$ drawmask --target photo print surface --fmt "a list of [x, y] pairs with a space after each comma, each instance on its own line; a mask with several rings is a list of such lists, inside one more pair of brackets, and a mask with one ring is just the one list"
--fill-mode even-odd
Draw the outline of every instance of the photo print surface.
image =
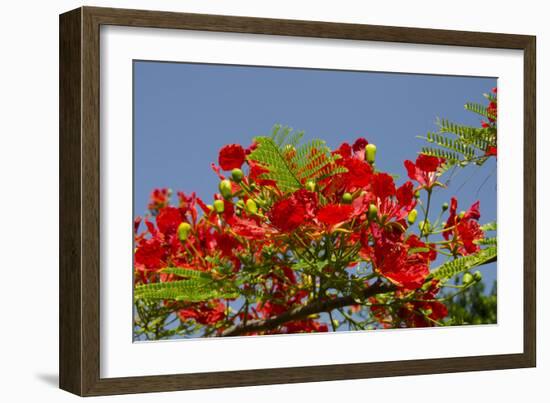
[[133, 65], [133, 225], [134, 341], [392, 329], [497, 324], [497, 78], [147, 61], [135, 61]]

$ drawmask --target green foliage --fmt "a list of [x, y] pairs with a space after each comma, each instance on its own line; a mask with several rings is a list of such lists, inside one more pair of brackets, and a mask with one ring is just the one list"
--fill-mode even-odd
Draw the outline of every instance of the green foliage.
[[476, 244], [481, 245], [497, 245], [497, 238], [495, 237], [492, 237], [488, 238], [483, 238], [475, 241]]
[[[497, 142], [497, 129], [496, 124], [492, 124], [487, 127], [474, 127], [466, 125], [457, 124], [446, 119], [438, 119], [437, 124], [440, 130], [436, 133], [430, 132], [424, 137], [419, 137], [434, 145], [422, 148], [422, 153], [446, 159], [448, 167], [456, 165], [465, 166], [471, 163], [481, 165], [489, 158], [485, 152], [492, 146], [496, 146]], [[464, 107], [469, 111], [477, 114], [486, 119], [491, 119], [496, 120], [496, 116], [484, 105], [476, 103], [466, 103]], [[490, 102], [496, 102], [496, 96], [492, 94], [484, 94], [485, 98]]]
[[467, 110], [475, 113], [486, 118], [495, 119], [496, 119], [496, 116], [488, 111], [486, 106], [483, 105], [478, 103], [466, 103], [464, 107]]
[[497, 254], [497, 246], [490, 246], [488, 247], [477, 252], [477, 253], [455, 259], [444, 263], [433, 271], [429, 277], [441, 280], [445, 280], [455, 276], [461, 273], [472, 269], [476, 267], [496, 260]]
[[162, 273], [178, 275], [180, 277], [185, 277], [191, 279], [201, 280], [208, 281], [212, 281], [212, 277], [210, 273], [198, 270], [191, 269], [187, 268], [173, 267], [169, 267], [161, 270]]
[[171, 268], [163, 270], [179, 275], [192, 278], [185, 280], [180, 280], [139, 285], [134, 288], [134, 298], [148, 300], [170, 300], [194, 302], [200, 302], [215, 298], [234, 298], [238, 296], [237, 290], [233, 286], [212, 280], [207, 274], [198, 271], [186, 269]]
[[302, 145], [298, 146], [304, 132], [293, 132], [291, 128], [275, 125], [271, 136], [261, 136], [254, 139], [259, 145], [248, 157], [270, 171], [262, 175], [263, 179], [276, 181], [278, 187], [284, 192], [293, 192], [303, 187], [306, 180], [316, 181], [346, 171], [345, 168], [335, 166], [336, 157], [331, 155], [330, 150], [322, 140], [314, 139]]
[[497, 225], [496, 221], [494, 221], [485, 224], [481, 226], [481, 229], [484, 231], [496, 231], [497, 229]]
[[485, 293], [485, 284], [480, 282], [470, 287], [464, 292], [447, 301], [446, 303], [449, 313], [448, 318], [445, 323], [446, 325], [489, 324], [497, 324], [497, 284], [495, 280], [491, 291], [487, 296]]

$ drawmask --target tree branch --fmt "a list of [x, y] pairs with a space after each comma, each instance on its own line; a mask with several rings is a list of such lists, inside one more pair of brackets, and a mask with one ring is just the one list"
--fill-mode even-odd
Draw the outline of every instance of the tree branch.
[[[302, 319], [310, 315], [325, 312], [329, 312], [333, 310], [358, 303], [352, 296], [344, 296], [338, 298], [316, 301], [306, 305], [297, 307], [277, 316], [266, 319], [256, 320], [249, 320], [246, 324], [240, 323], [226, 329], [221, 336], [237, 336], [252, 332], [258, 332], [273, 329], [287, 322]], [[377, 283], [365, 289], [362, 294], [362, 298], [368, 298], [377, 294], [394, 291], [395, 287], [391, 285], [385, 285], [380, 283]]]

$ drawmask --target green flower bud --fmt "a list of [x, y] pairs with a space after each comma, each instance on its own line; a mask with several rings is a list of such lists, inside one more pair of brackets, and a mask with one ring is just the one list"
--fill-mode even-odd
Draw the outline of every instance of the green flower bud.
[[371, 221], [377, 218], [378, 211], [377, 207], [373, 204], [370, 204], [368, 210], [368, 217]]
[[424, 221], [423, 219], [422, 221], [420, 221], [418, 225], [420, 230], [421, 230], [421, 235], [425, 235], [431, 232], [431, 225], [429, 220]]
[[444, 203], [443, 203], [441, 207], [443, 211], [445, 211], [449, 208], [449, 204], [446, 202]]
[[231, 173], [232, 178], [235, 182], [240, 183], [243, 178], [244, 175], [242, 170], [238, 168], [234, 168]]
[[177, 229], [177, 234], [180, 241], [183, 242], [188, 238], [189, 233], [191, 229], [191, 225], [190, 224], [186, 222], [181, 222]]
[[257, 206], [256, 202], [252, 199], [248, 199], [246, 202], [246, 211], [251, 214], [256, 214], [258, 209]]
[[410, 225], [414, 224], [417, 218], [418, 213], [416, 209], [412, 209], [409, 213], [407, 217], [407, 220], [409, 224]]
[[416, 190], [414, 194], [414, 197], [417, 199], [419, 199], [421, 194], [420, 191], [421, 190]]
[[307, 181], [305, 185], [306, 190], [313, 192], [316, 191], [316, 184], [315, 182], [310, 180], [311, 181]]
[[376, 145], [372, 144], [368, 144], [365, 149], [366, 153], [366, 160], [371, 164], [373, 164], [375, 162], [376, 156]]
[[468, 285], [472, 283], [474, 281], [474, 277], [471, 273], [467, 272], [465, 272], [462, 278], [462, 282], [464, 285]]
[[478, 282], [482, 280], [482, 276], [483, 277], [481, 272], [479, 271], [475, 271], [477, 272], [474, 272], [473, 276], [475, 281]]
[[464, 217], [466, 213], [465, 211], [461, 211], [459, 214], [459, 218], [461, 219], [464, 218]]
[[343, 194], [342, 198], [342, 202], [345, 204], [351, 204], [353, 200], [353, 198], [351, 194], [346, 192], [346, 193]]
[[226, 199], [232, 198], [232, 194], [231, 183], [229, 180], [225, 179], [226, 180], [222, 180], [219, 184], [219, 190], [222, 196]]
[[214, 210], [218, 213], [220, 214], [224, 212], [225, 208], [225, 205], [223, 200], [215, 200], [213, 204]]

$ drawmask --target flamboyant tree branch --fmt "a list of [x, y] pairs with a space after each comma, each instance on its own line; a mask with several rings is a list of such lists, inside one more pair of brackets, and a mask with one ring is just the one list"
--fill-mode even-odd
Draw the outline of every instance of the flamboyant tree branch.
[[[222, 336], [235, 336], [242, 335], [247, 333], [263, 331], [273, 329], [288, 322], [305, 318], [310, 315], [325, 312], [330, 312], [336, 309], [355, 304], [357, 303], [355, 298], [351, 296], [345, 296], [332, 299], [319, 300], [306, 305], [297, 307], [286, 312], [280, 315], [260, 320], [250, 320], [245, 323], [240, 323], [227, 328], [222, 334]], [[362, 293], [362, 298], [368, 298], [378, 294], [390, 292], [395, 290], [395, 286], [377, 283], [365, 289]]]

